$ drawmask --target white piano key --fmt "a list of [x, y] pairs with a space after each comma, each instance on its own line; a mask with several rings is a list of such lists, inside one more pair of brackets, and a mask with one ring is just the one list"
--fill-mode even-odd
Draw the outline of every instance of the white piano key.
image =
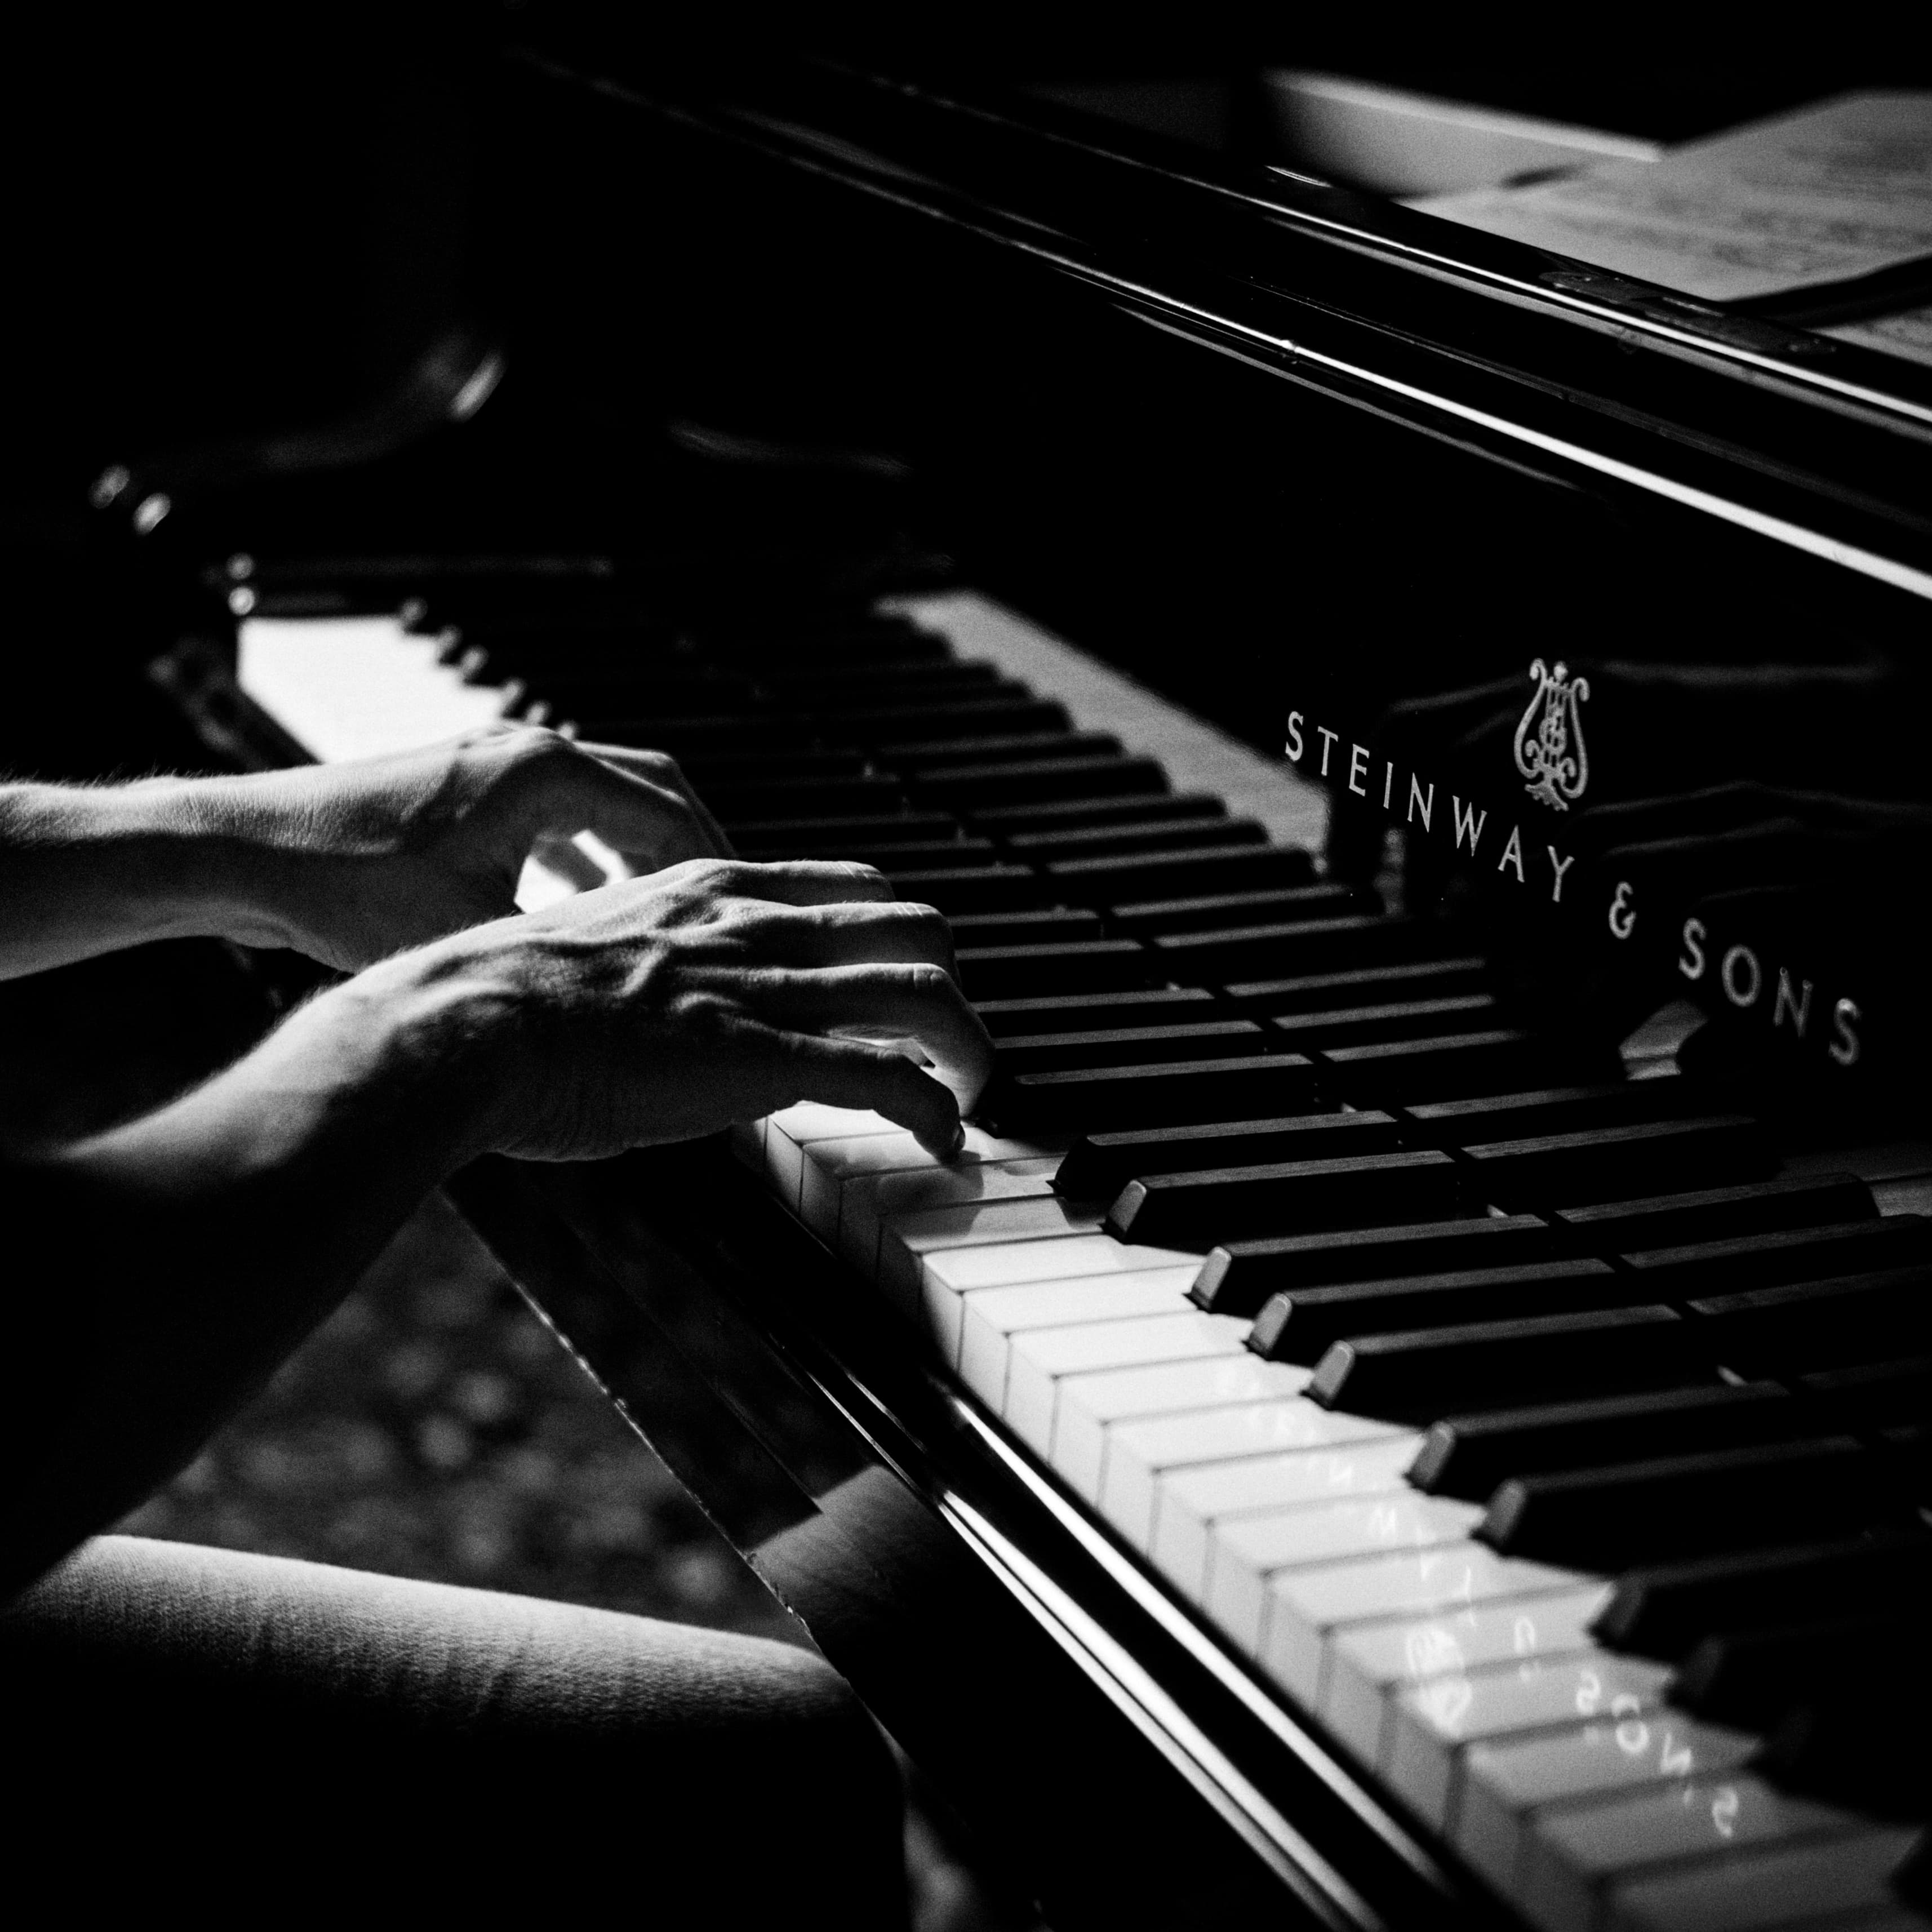
[[1575, 1584], [1574, 1574], [1521, 1559], [1504, 1558], [1480, 1544], [1466, 1543], [1323, 1568], [1282, 1570], [1270, 1580], [1258, 1660], [1277, 1683], [1311, 1711], [1322, 1707], [1323, 1681], [1330, 1640], [1353, 1624], [1407, 1618], [1437, 1620], [1503, 1599], [1534, 1596]]
[[501, 688], [468, 684], [439, 659], [440, 639], [407, 632], [398, 616], [362, 616], [297, 619], [248, 618], [238, 628], [238, 680], [242, 688], [322, 763], [404, 751], [494, 722], [503, 712], [506, 694]]
[[766, 1172], [774, 1190], [795, 1213], [799, 1208], [806, 1150], [818, 1142], [902, 1131], [897, 1124], [871, 1110], [836, 1108], [813, 1102], [801, 1102], [767, 1116], [766, 1136]]
[[1316, 1502], [1402, 1490], [1403, 1477], [1424, 1439], [1418, 1434], [1402, 1434], [1336, 1449], [1299, 1451], [1173, 1472], [1158, 1486], [1151, 1553], [1156, 1566], [1192, 1600], [1203, 1600], [1206, 1589], [1210, 1533], [1222, 1520]]
[[[1160, 1365], [1202, 1361], [1254, 1360], [1243, 1346], [1250, 1324], [1242, 1318], [1211, 1315], [1191, 1306], [1181, 1313], [1028, 1331], [1016, 1335], [1010, 1343], [1005, 1419], [1020, 1437], [1072, 1482], [1072, 1473], [1062, 1464], [1056, 1438], [1060, 1390], [1072, 1381]], [[1090, 1502], [1098, 1499], [1099, 1441], [1096, 1431], [1092, 1451], [1093, 1480], [1086, 1486], [1074, 1484]]]
[[[1671, 1671], [1664, 1665], [1590, 1648], [1560, 1655], [1527, 1654], [1507, 1664], [1450, 1670], [1401, 1690], [1384, 1710], [1379, 1698], [1370, 1706], [1376, 1719], [1366, 1754], [1418, 1813], [1446, 1831], [1454, 1817], [1463, 1753], [1468, 1746], [1517, 1733], [1558, 1726], [1602, 1714], [1617, 1719], [1646, 1713], [1660, 1703]], [[1594, 1593], [1588, 1600], [1593, 1613], [1602, 1599]], [[1331, 1690], [1340, 1673], [1330, 1672]]]
[[1054, 1282], [982, 1290], [960, 1298], [961, 1336], [958, 1368], [967, 1385], [997, 1411], [1004, 1405], [1010, 1339], [1017, 1333], [1076, 1324], [1184, 1313], [1190, 1307], [1186, 1295], [1196, 1270], [1186, 1265]]
[[[1049, 1192], [1032, 1198], [1001, 1200], [905, 1214], [882, 1221], [874, 1276], [880, 1289], [902, 1306], [916, 1299], [923, 1275], [923, 1264], [932, 1256], [977, 1246], [1004, 1246], [1028, 1241], [1050, 1242], [1098, 1232], [1101, 1215], [1090, 1206], [1078, 1208]], [[1042, 1277], [1054, 1273], [1049, 1262], [1040, 1268]]]
[[1516, 1903], [1534, 1922], [1550, 1932], [1594, 1932], [1604, 1895], [1612, 1886], [1666, 1862], [1715, 1861], [1726, 1867], [1742, 1854], [1826, 1837], [1847, 1837], [1859, 1828], [1861, 1820], [1834, 1807], [1780, 1792], [1747, 1772], [1713, 1779], [1686, 1780], [1602, 1804], [1558, 1808], [1540, 1818], [1526, 1848]]
[[[924, 1216], [944, 1208], [965, 1208], [986, 1202], [1048, 1197], [1059, 1156], [1011, 1160], [970, 1162], [888, 1174], [862, 1188], [849, 1190], [842, 1222], [841, 1252], [869, 1277], [878, 1272], [880, 1233], [887, 1225], [897, 1230], [915, 1216]], [[913, 1277], [908, 1273], [897, 1283], [898, 1292], [907, 1293]]]
[[[1107, 1432], [1114, 1424], [1142, 1418], [1300, 1396], [1312, 1374], [1299, 1366], [1264, 1361], [1243, 1348], [1236, 1354], [1072, 1376], [1060, 1385], [1052, 1454], [1054, 1466], [1081, 1494], [1096, 1502], [1100, 1492]], [[1232, 1324], [1238, 1341], [1244, 1338], [1248, 1324], [1236, 1318], [1208, 1316], [1205, 1319]]]
[[1420, 1549], [1462, 1541], [1483, 1518], [1481, 1506], [1405, 1490], [1284, 1510], [1219, 1522], [1211, 1536], [1206, 1568], [1206, 1607], [1220, 1628], [1250, 1654], [1260, 1649], [1270, 1578], [1286, 1568], [1322, 1565], [1391, 1549]]
[[958, 1297], [979, 1289], [1125, 1273], [1191, 1263], [1198, 1267], [1198, 1258], [1174, 1250], [1121, 1243], [1106, 1234], [1090, 1234], [1050, 1240], [1010, 1240], [984, 1246], [961, 1246], [924, 1256], [920, 1294], [908, 1313], [956, 1361], [961, 1319]]
[[1645, 1786], [1708, 1778], [1740, 1766], [1756, 1748], [1757, 1740], [1743, 1732], [1710, 1726], [1666, 1707], [1652, 1712], [1592, 1719], [1529, 1738], [1473, 1744], [1464, 1754], [1461, 1795], [1452, 1826], [1455, 1844], [1468, 1862], [1507, 1895], [1514, 1897], [1526, 1846], [1543, 1808], [1570, 1800], [1630, 1792]]
[[1744, 1853], [1720, 1862], [1641, 1877], [1613, 1888], [1600, 1923], [1607, 1932], [1766, 1932], [1772, 1927], [1816, 1928], [1840, 1924], [1864, 1932], [1914, 1918], [1892, 1896], [1886, 1882], [1917, 1841], [1917, 1832], [1903, 1827], [1874, 1827], [1851, 1835]]
[[1151, 1546], [1156, 1485], [1168, 1471], [1196, 1464], [1254, 1456], [1284, 1450], [1328, 1448], [1400, 1432], [1395, 1425], [1330, 1411], [1300, 1396], [1209, 1411], [1123, 1422], [1108, 1432], [1100, 1499], [1102, 1511], [1136, 1549], [1145, 1552]]
[[[816, 1142], [811, 1145], [802, 1180], [800, 1208], [801, 1217], [830, 1244], [837, 1246], [846, 1203], [869, 1183], [896, 1172], [941, 1170], [950, 1166], [926, 1150], [908, 1132], [896, 1132]], [[1048, 1142], [1001, 1138], [969, 1125], [964, 1129], [964, 1144], [956, 1164], [1040, 1157], [1063, 1151]], [[876, 1246], [876, 1227], [873, 1228], [871, 1243]]]

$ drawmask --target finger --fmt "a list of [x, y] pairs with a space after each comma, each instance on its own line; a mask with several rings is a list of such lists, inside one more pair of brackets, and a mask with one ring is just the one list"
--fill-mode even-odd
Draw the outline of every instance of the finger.
[[875, 868], [853, 862], [795, 860], [758, 864], [732, 860], [706, 868], [708, 876], [722, 892], [798, 908], [829, 907], [844, 904], [868, 904], [880, 902], [895, 902], [891, 885]]
[[812, 1034], [786, 1033], [775, 1036], [784, 1042], [790, 1078], [787, 1089], [789, 1100], [809, 1100], [832, 1106], [874, 1111], [910, 1131], [926, 1149], [942, 1160], [954, 1158], [964, 1143], [958, 1103], [946, 1087], [917, 1070], [901, 1054], [861, 1042]]
[[716, 856], [716, 846], [691, 801], [674, 786], [610, 764], [572, 746], [566, 754], [548, 757], [533, 767], [540, 778], [525, 808], [534, 820], [532, 833], [569, 836], [588, 830], [613, 849], [645, 854], [651, 871], [690, 860]]
[[741, 929], [745, 939], [766, 961], [828, 968], [879, 964], [930, 964], [952, 974], [956, 964], [950, 928], [934, 908], [914, 902], [888, 899], [882, 902], [836, 903], [746, 918]]
[[884, 1035], [899, 1034], [916, 1040], [938, 1066], [938, 1076], [969, 1112], [990, 1076], [994, 1051], [989, 1035], [951, 976], [934, 963], [894, 963], [839, 967], [816, 971], [775, 970], [760, 975], [742, 995], [752, 1010], [766, 1022], [802, 1032], [865, 1028]]
[[675, 760], [668, 754], [654, 750], [593, 742], [580, 743], [580, 748], [595, 758], [624, 772], [674, 790], [687, 802], [710, 842], [712, 855], [729, 858], [736, 856], [730, 839]]

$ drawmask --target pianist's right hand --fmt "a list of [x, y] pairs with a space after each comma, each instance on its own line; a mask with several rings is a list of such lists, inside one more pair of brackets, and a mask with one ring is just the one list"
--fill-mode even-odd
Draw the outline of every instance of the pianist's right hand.
[[[547, 1161], [596, 1158], [637, 1145], [694, 1138], [806, 1099], [884, 1113], [944, 1158], [960, 1142], [958, 1091], [970, 1104], [990, 1073], [992, 1049], [983, 1027], [958, 988], [946, 922], [929, 907], [899, 902], [872, 868], [842, 862], [702, 860], [604, 887], [536, 914], [479, 925], [369, 970], [350, 985], [358, 997], [421, 1012], [446, 1054], [477, 1108], [471, 1128], [477, 1147]], [[920, 1045], [951, 1084], [930, 1076], [884, 1039]]]
[[918, 1039], [969, 1100], [991, 1067], [990, 1044], [952, 977], [948, 929], [932, 909], [897, 902], [876, 872], [842, 862], [760, 866], [705, 859], [596, 890], [537, 914], [492, 920], [385, 959], [309, 1000], [236, 1064], [164, 1108], [108, 1132], [0, 1169], [0, 1214], [63, 1231], [58, 1270], [17, 1315], [12, 1394], [0, 1420], [0, 1594], [117, 1518], [188, 1461], [344, 1295], [422, 1196], [472, 1156], [491, 1150], [556, 1161], [700, 1135], [804, 1098], [878, 1110], [945, 1158], [960, 1137], [955, 1094], [877, 1037]]

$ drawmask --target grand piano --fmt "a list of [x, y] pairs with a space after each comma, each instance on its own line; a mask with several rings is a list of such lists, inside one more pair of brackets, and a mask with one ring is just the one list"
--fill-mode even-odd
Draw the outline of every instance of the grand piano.
[[451, 1192], [548, 1322], [860, 1692], [1007, 1890], [1055, 1926], [1894, 1927], [1922, 1924], [1927, 1462], [1932, 1187], [1912, 904], [1932, 789], [1918, 747], [1932, 557], [1932, 370], [1758, 308], [1722, 308], [1442, 220], [1278, 160], [1096, 116], [1099, 97], [916, 81], [832, 62], [677, 56], [538, 22], [491, 70], [483, 301], [346, 430], [172, 453], [130, 449], [95, 482], [98, 554], [162, 686], [224, 758], [339, 757], [508, 714], [674, 751], [746, 855], [862, 857], [952, 920], [963, 984], [1000, 1043], [962, 1163], [941, 1170], [884, 1120], [803, 1104], [710, 1143], [574, 1168], [479, 1162]]

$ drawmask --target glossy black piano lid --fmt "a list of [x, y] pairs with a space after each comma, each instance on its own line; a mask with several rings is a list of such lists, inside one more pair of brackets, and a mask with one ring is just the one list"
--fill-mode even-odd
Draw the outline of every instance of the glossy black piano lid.
[[[1588, 679], [1593, 808], [1748, 782], [1867, 800], [1924, 800], [1923, 620], [1932, 589], [1932, 373], [1810, 332], [1702, 304], [1355, 193], [1170, 143], [996, 88], [915, 83], [823, 62], [702, 64], [561, 42], [523, 56], [532, 95], [559, 119], [552, 173], [526, 186], [546, 211], [585, 203], [580, 268], [628, 325], [646, 297], [672, 410], [731, 414], [902, 454], [964, 574], [1277, 756], [1299, 712], [1302, 772], [1324, 781], [1354, 825], [1345, 865], [1373, 873], [1384, 814], [1409, 831], [1411, 888], [1420, 909], [1469, 872], [1506, 921], [1559, 933], [1582, 975], [1624, 978], [1623, 1004], [1592, 1024], [1633, 1025], [1675, 988], [1732, 1017], [1716, 974], [1741, 944], [1762, 976], [1751, 1014], [1781, 1053], [1808, 982], [1807, 1049], [1823, 1072], [1840, 1000], [1860, 1009], [1860, 1078], [1920, 1042], [1896, 916], [1865, 929], [1883, 890], [1877, 850], [1780, 899], [1735, 900], [1768, 874], [1714, 848], [1625, 866], [1620, 826], [1580, 832], [1568, 801], [1526, 801], [1509, 730], [1535, 694], [1534, 662]], [[1389, 741], [1381, 715], [1392, 698], [1493, 685], [1480, 738]], [[1680, 984], [1677, 935], [1694, 916], [1714, 947], [1699, 987]], [[1817, 689], [1758, 702], [1770, 666], [1804, 667]], [[1466, 806], [1489, 814], [1472, 866], [1448, 822]], [[1716, 666], [1736, 683], [1671, 681], [1682, 666]], [[1909, 871], [1922, 849], [1916, 825], [1899, 834]], [[1824, 958], [1817, 934], [1856, 935]]]

